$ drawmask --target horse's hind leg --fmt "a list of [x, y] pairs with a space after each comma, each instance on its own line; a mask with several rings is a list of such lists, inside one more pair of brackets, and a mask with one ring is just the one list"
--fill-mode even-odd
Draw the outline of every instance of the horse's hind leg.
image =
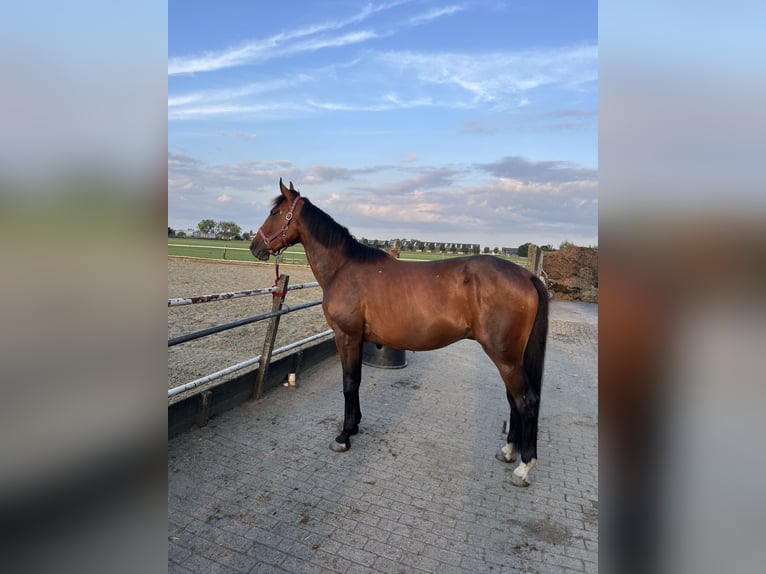
[[514, 462], [519, 448], [521, 436], [521, 419], [512, 396], [510, 392], [507, 392], [507, 399], [510, 407], [509, 428], [506, 445], [496, 452], [496, 458], [502, 462]]
[[516, 451], [520, 453], [522, 462], [514, 469], [511, 479], [511, 483], [517, 486], [527, 486], [531, 483], [530, 474], [537, 464], [537, 450], [536, 452], [539, 407], [539, 396], [529, 384], [523, 366], [517, 362], [505, 362], [499, 361], [490, 355], [497, 367], [505, 384], [511, 410], [510, 428], [507, 445], [496, 454], [497, 458], [505, 462], [512, 462], [515, 458]]
[[359, 423], [361, 419], [361, 413], [359, 397], [359, 389], [361, 378], [362, 341], [336, 332], [336, 345], [338, 349], [341, 361], [343, 374], [344, 418], [342, 431], [330, 445], [331, 449], [337, 452], [342, 452], [349, 449], [351, 445], [349, 437], [358, 433]]
[[519, 407], [522, 431], [520, 449], [521, 461], [511, 477], [511, 482], [517, 486], [526, 486], [530, 484], [529, 474], [537, 464], [537, 443], [540, 396], [526, 381], [526, 374], [524, 374], [525, 382], [524, 392], [521, 398], [521, 403]]

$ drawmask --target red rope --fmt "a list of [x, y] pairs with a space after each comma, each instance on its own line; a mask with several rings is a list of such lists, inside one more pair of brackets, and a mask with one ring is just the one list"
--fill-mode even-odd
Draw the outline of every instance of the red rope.
[[[276, 289], [278, 285], [279, 281], [279, 260], [280, 254], [277, 254], [275, 261], [275, 281], [272, 288]], [[273, 298], [280, 298], [286, 296], [287, 291], [282, 292], [274, 291], [273, 294]]]

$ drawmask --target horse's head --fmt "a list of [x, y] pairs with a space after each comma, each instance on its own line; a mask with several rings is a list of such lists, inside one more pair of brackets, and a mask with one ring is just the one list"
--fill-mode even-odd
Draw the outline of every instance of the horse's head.
[[275, 201], [269, 215], [259, 229], [250, 244], [250, 250], [254, 257], [263, 261], [268, 260], [269, 256], [278, 252], [284, 248], [299, 242], [298, 226], [292, 223], [295, 210], [301, 195], [293, 187], [292, 181], [289, 188], [285, 187], [281, 178], [279, 183], [281, 194]]

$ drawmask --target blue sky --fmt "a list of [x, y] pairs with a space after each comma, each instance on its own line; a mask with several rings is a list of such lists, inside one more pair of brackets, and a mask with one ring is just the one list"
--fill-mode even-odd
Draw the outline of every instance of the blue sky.
[[170, 0], [168, 18], [168, 225], [180, 229], [194, 227], [202, 218], [236, 221], [245, 231], [258, 230], [282, 177], [360, 238], [415, 238], [426, 241], [470, 242], [492, 247], [515, 246], [528, 241], [557, 246], [566, 239], [581, 245], [597, 245], [598, 178], [597, 2], [580, 0], [508, 2], [497, 1], [439, 2], [420, 0], [363, 3], [337, 0], [308, 2], [203, 2]]

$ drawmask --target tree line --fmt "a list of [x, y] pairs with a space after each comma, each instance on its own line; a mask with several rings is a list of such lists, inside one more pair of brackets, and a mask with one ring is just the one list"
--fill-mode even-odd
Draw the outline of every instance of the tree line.
[[[216, 221], [212, 219], [203, 219], [197, 225], [197, 230], [205, 237], [212, 235], [217, 239], [230, 240], [249, 240], [253, 231], [243, 233], [241, 227], [232, 221]], [[168, 236], [185, 237], [186, 233], [183, 231], [178, 231], [168, 226]]]
[[[484, 247], [482, 251], [479, 244], [452, 243], [446, 242], [426, 242], [415, 239], [370, 240], [366, 238], [361, 238], [361, 243], [385, 250], [426, 251], [438, 253], [455, 253], [460, 252], [478, 255], [481, 251], [485, 254], [500, 254], [502, 250], [498, 247]], [[212, 219], [203, 219], [197, 225], [197, 229], [205, 238], [213, 234], [217, 239], [230, 240], [249, 240], [253, 233], [252, 231], [243, 233], [241, 227], [232, 221], [216, 221]], [[519, 257], [528, 257], [528, 247], [533, 244], [528, 242], [518, 246], [517, 251]], [[168, 236], [182, 237], [187, 236], [185, 232], [168, 227]], [[552, 245], [548, 244], [540, 247], [543, 251], [555, 251]], [[575, 245], [569, 241], [565, 241], [559, 246], [562, 248]]]

